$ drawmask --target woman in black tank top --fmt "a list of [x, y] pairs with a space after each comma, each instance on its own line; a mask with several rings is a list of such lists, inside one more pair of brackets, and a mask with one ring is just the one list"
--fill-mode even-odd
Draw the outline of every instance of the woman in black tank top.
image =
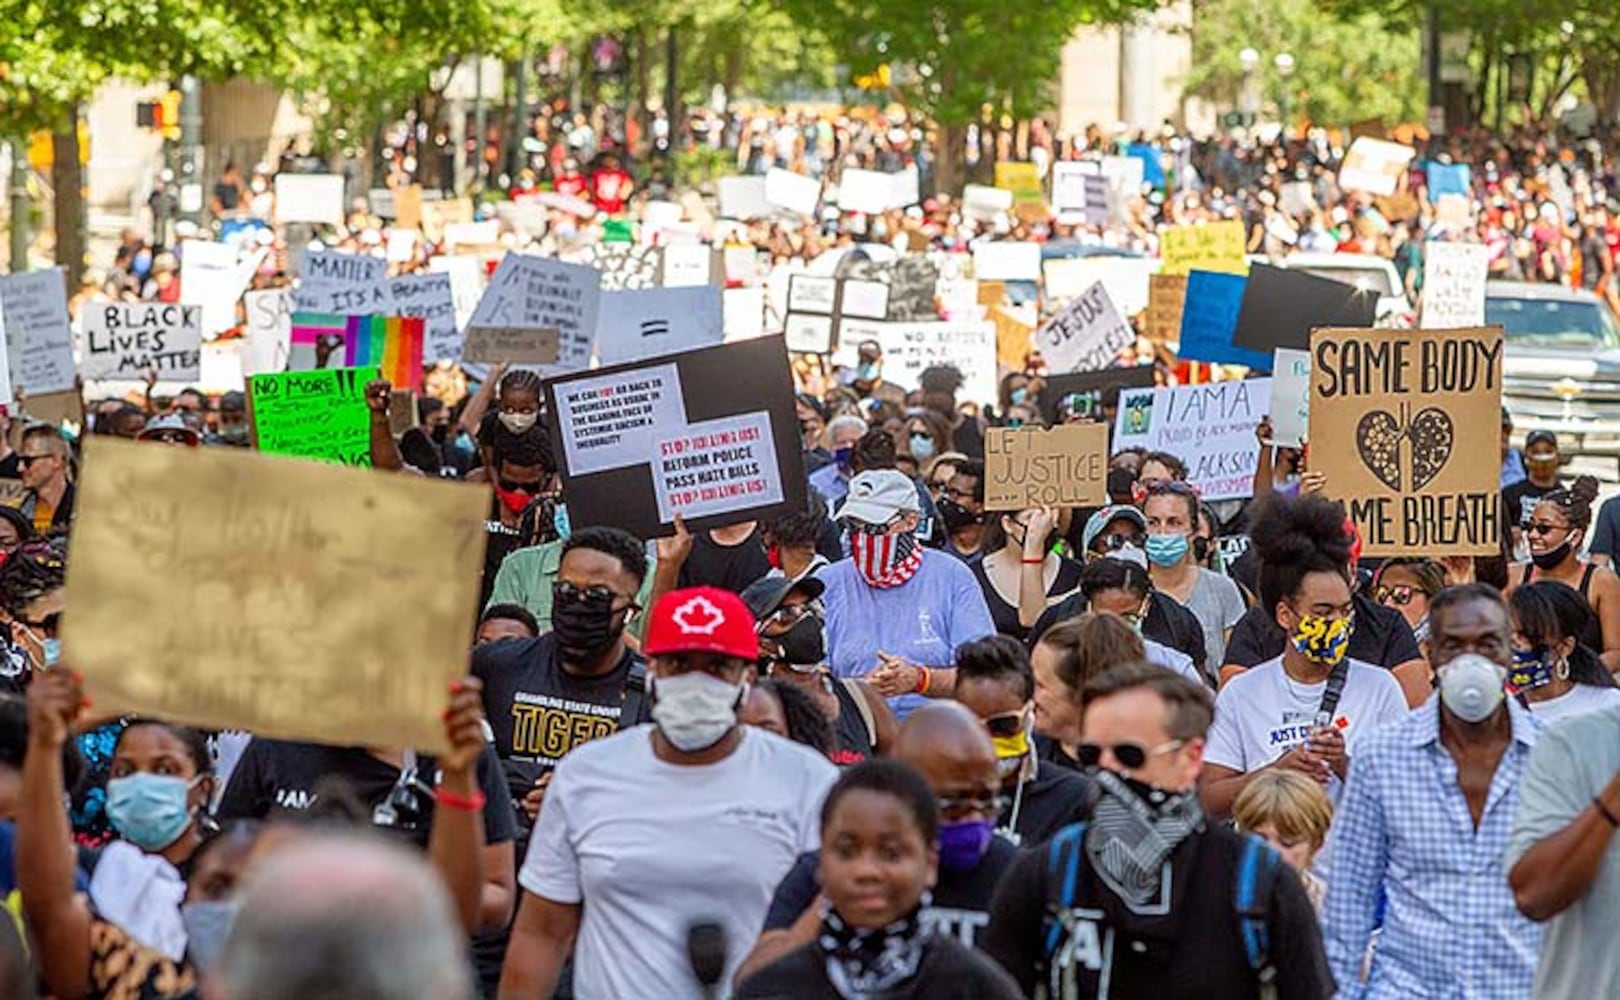
[[1509, 575], [1508, 597], [1520, 586], [1543, 580], [1560, 582], [1574, 589], [1585, 599], [1594, 613], [1579, 637], [1582, 644], [1600, 653], [1604, 666], [1612, 672], [1620, 668], [1620, 578], [1612, 571], [1589, 562], [1579, 555], [1591, 520], [1591, 503], [1597, 492], [1596, 481], [1583, 475], [1573, 486], [1548, 493], [1538, 502], [1525, 529], [1532, 559], [1514, 566]]

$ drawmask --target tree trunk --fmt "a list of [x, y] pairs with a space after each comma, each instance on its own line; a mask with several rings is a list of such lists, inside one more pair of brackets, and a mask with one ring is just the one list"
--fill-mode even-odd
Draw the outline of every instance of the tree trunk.
[[637, 31], [634, 37], [632, 61], [632, 86], [627, 103], [629, 114], [626, 126], [629, 132], [629, 121], [635, 121], [638, 142], [628, 150], [630, 156], [639, 159], [644, 155], [649, 147], [651, 130], [648, 106], [652, 93], [652, 50], [645, 32]]
[[925, 197], [936, 193], [957, 194], [963, 185], [966, 166], [965, 160], [967, 128], [965, 124], [936, 125], [935, 168], [933, 190], [921, 192]]
[[53, 163], [51, 172], [54, 197], [55, 260], [65, 270], [65, 284], [70, 294], [79, 287], [86, 265], [86, 211], [83, 174], [77, 129], [79, 108], [74, 104], [52, 136]]

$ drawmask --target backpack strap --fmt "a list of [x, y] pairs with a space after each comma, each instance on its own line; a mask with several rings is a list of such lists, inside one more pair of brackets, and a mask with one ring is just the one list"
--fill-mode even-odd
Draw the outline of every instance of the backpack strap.
[[1269, 903], [1281, 860], [1274, 850], [1253, 834], [1245, 836], [1240, 852], [1237, 879], [1234, 889], [1233, 907], [1238, 919], [1250, 967], [1258, 975], [1263, 996], [1276, 978], [1276, 969], [1271, 960], [1269, 934]]
[[1061, 913], [1075, 905], [1087, 822], [1080, 821], [1065, 828], [1052, 838], [1047, 847], [1045, 953], [1048, 958], [1054, 954], [1061, 938], [1063, 927], [1060, 917]]
[[871, 706], [864, 694], [860, 681], [855, 678], [842, 678], [840, 682], [852, 700], [864, 724], [870, 745], [875, 749], [877, 745], [877, 738], [874, 715]]
[[647, 671], [644, 661], [636, 660], [631, 663], [626, 678], [621, 712], [617, 729], [622, 730], [641, 724], [647, 711]]

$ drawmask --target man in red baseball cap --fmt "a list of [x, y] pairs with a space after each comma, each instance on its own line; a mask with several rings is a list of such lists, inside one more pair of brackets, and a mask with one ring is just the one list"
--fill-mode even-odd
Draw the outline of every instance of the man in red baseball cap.
[[637, 726], [579, 746], [559, 762], [536, 823], [531, 848], [517, 879], [524, 891], [509, 945], [500, 991], [501, 996], [551, 997], [562, 961], [574, 949], [574, 994], [581, 997], [649, 996], [696, 999], [704, 994], [688, 962], [688, 933], [697, 922], [719, 923], [730, 945], [721, 982], [728, 983], [764, 920], [774, 889], [799, 855], [819, 844], [819, 804], [838, 773], [828, 760], [807, 748], [737, 722], [737, 717], [759, 649], [754, 617], [736, 593], [699, 586], [666, 593], [653, 608], [645, 635], [654, 726]]

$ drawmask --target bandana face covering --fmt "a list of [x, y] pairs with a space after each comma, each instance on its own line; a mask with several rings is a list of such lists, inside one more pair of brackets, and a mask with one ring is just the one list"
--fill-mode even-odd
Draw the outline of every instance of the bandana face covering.
[[873, 536], [853, 531], [850, 536], [851, 549], [857, 570], [868, 585], [881, 589], [897, 587], [909, 581], [915, 574], [922, 560], [922, 552], [916, 541], [915, 532], [907, 532]]
[[1102, 794], [1098, 798], [1085, 839], [1087, 857], [1108, 886], [1133, 910], [1154, 901], [1159, 893], [1164, 863], [1177, 846], [1204, 823], [1196, 792], [1168, 793], [1102, 768], [1093, 774]]
[[519, 490], [507, 490], [497, 483], [492, 485], [495, 492], [505, 507], [513, 514], [522, 514], [534, 498], [533, 494]]
[[817, 943], [823, 955], [829, 981], [841, 1000], [875, 1000], [901, 987], [916, 976], [922, 962], [928, 937], [920, 928], [920, 906], [895, 922], [877, 930], [862, 930], [848, 926], [835, 911], [828, 910]]
[[1334, 619], [1318, 616], [1305, 616], [1300, 621], [1293, 634], [1292, 641], [1296, 649], [1306, 658], [1323, 666], [1334, 667], [1345, 658], [1353, 628], [1353, 617]]

